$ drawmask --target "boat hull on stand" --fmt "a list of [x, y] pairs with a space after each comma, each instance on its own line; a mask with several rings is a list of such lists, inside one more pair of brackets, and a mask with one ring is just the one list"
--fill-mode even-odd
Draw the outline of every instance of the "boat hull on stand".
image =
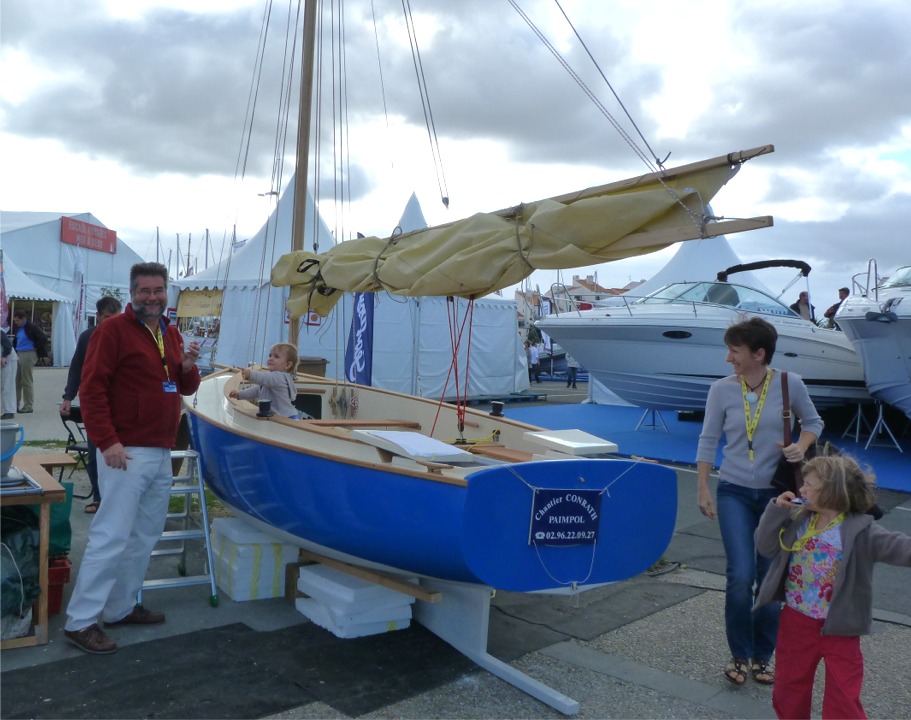
[[[413, 420], [427, 428], [437, 403], [369, 388], [356, 388], [360, 421], [262, 420], [225, 397], [226, 377], [206, 378], [194, 403], [188, 403], [192, 439], [206, 483], [221, 500], [243, 515], [310, 550], [352, 562], [409, 574], [523, 592], [582, 588], [626, 579], [644, 571], [660, 557], [671, 539], [676, 515], [676, 473], [669, 468], [626, 460], [582, 458], [525, 442], [524, 437], [537, 428], [469, 409], [467, 419], [484, 438], [499, 429], [499, 440], [490, 451], [503, 457], [512, 453], [523, 461], [514, 462], [468, 453], [454, 461], [417, 460], [373, 445], [358, 427], [392, 425]], [[545, 538], [540, 523], [532, 530], [532, 517], [537, 511], [545, 522], [552, 516], [559, 522], [575, 518], [588, 534], [594, 527], [596, 542]], [[324, 397], [331, 394], [333, 381], [314, 379], [304, 384]], [[384, 419], [371, 423], [364, 412], [372, 401], [384, 404]], [[456, 408], [444, 405], [443, 416]]]

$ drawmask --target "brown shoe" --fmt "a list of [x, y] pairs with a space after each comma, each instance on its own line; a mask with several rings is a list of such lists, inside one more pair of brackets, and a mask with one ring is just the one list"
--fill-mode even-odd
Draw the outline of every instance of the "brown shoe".
[[164, 623], [166, 618], [164, 614], [150, 611], [142, 606], [137, 604], [129, 614], [119, 620], [110, 622], [105, 621], [105, 626], [108, 627], [126, 625], [147, 625]]
[[118, 647], [103, 631], [96, 623], [77, 631], [69, 631], [65, 630], [64, 634], [68, 641], [87, 653], [96, 654], [108, 654], [115, 653]]

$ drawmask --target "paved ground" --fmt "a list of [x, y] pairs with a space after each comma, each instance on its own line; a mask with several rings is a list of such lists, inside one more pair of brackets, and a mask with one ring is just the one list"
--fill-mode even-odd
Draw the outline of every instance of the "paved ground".
[[[491, 612], [490, 652], [545, 684], [581, 702], [581, 718], [771, 718], [770, 689], [751, 682], [737, 689], [723, 679], [719, 670], [728, 657], [723, 630], [723, 556], [716, 526], [695, 511], [695, 476], [690, 470], [678, 470], [679, 507], [675, 535], [665, 557], [685, 567], [656, 577], [643, 577], [571, 598], [500, 593]], [[906, 680], [911, 674], [911, 607], [908, 571], [883, 566], [877, 569], [874, 634], [863, 641], [867, 676], [863, 698], [870, 718], [910, 717], [911, 689]], [[554, 718], [560, 714], [484, 671], [474, 671], [447, 684], [360, 716], [370, 718]], [[169, 613], [167, 624], [155, 628], [119, 628], [117, 639], [123, 646], [242, 621], [257, 631], [277, 630], [307, 621], [281, 599], [239, 603], [222, 596], [218, 609], [209, 606], [207, 588], [183, 588], [147, 593], [146, 604]], [[62, 438], [62, 426], [56, 415], [64, 375], [59, 369], [38, 369], [39, 412], [21, 417], [29, 438]], [[61, 639], [63, 616], [58, 614], [50, 623], [52, 641], [48, 646], [3, 652], [1, 683], [6, 672], [81, 655]], [[911, 496], [893, 493], [882, 498], [888, 512], [882, 524], [911, 534]], [[71, 557], [77, 569], [90, 516], [81, 512], [85, 501], [75, 500], [72, 508], [73, 542]], [[271, 716], [275, 718], [344, 718], [349, 716], [317, 701]], [[548, 402], [579, 401], [584, 389], [567, 398], [561, 383], [543, 383]], [[76, 473], [77, 494], [87, 488], [87, 479]], [[99, 661], [116, 663], [117, 655]], [[89, 707], [81, 717], [93, 717]], [[63, 593], [68, 600], [70, 584]]]

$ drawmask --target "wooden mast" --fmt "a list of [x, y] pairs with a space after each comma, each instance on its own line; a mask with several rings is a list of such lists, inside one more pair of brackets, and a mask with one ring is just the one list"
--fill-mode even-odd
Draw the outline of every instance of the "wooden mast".
[[[310, 136], [313, 100], [313, 82], [315, 51], [316, 12], [318, 0], [305, 0], [302, 45], [302, 58], [296, 164], [295, 169], [295, 192], [293, 198], [292, 251], [303, 250], [306, 222], [306, 202], [308, 181], [309, 142]], [[299, 321], [293, 318], [289, 325], [288, 342], [297, 347], [299, 332]]]

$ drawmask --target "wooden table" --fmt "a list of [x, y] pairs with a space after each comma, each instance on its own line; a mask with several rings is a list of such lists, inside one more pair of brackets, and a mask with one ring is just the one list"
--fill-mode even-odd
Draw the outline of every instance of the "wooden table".
[[0, 506], [24, 505], [40, 505], [39, 522], [39, 581], [40, 595], [37, 601], [37, 618], [33, 614], [34, 633], [25, 637], [7, 639], [0, 642], [0, 649], [35, 646], [48, 643], [48, 551], [50, 539], [50, 504], [66, 501], [66, 492], [49, 471], [58, 468], [76, 465], [76, 459], [65, 453], [41, 454], [28, 455], [19, 453], [14, 459], [13, 466], [28, 475], [39, 484], [42, 490], [41, 494], [7, 496], [0, 494]]

